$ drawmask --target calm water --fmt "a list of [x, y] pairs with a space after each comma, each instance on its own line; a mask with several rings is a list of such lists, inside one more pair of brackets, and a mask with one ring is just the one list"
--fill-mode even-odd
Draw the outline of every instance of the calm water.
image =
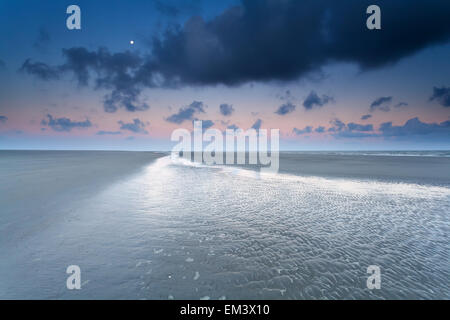
[[[94, 298], [133, 299], [261, 299], [345, 299], [414, 298], [427, 299], [450, 298], [450, 158], [448, 152], [394, 153], [282, 153], [280, 175], [260, 177], [256, 171], [233, 167], [210, 167], [178, 160], [174, 163], [164, 154], [127, 152], [5, 152], [0, 152], [0, 298], [41, 298], [64, 299]], [[70, 265], [80, 265], [82, 290], [66, 290], [66, 268]], [[366, 286], [368, 265], [378, 265], [381, 269], [381, 290], [369, 290]]]

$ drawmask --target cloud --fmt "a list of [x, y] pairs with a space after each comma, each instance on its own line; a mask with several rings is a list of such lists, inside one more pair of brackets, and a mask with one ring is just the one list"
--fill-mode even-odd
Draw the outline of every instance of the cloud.
[[226, 104], [221, 104], [220, 107], [220, 113], [225, 116], [229, 116], [235, 111], [232, 105]]
[[193, 101], [191, 104], [185, 107], [179, 109], [178, 113], [173, 114], [166, 119], [166, 121], [178, 124], [180, 124], [186, 120], [193, 120], [193, 116], [198, 113], [205, 113], [204, 109], [204, 105], [203, 102], [199, 101]]
[[387, 112], [391, 110], [390, 109], [389, 104], [392, 102], [393, 98], [392, 96], [387, 96], [389, 97], [380, 97], [373, 101], [370, 106], [370, 111], [373, 112], [378, 109], [379, 110]]
[[123, 133], [119, 131], [106, 131], [100, 130], [102, 131], [99, 131], [95, 134], [100, 135], [118, 135]]
[[341, 131], [346, 127], [345, 123], [340, 120], [336, 118], [330, 121], [330, 124], [333, 126], [328, 129], [329, 132], [334, 132]]
[[372, 115], [368, 114], [361, 116], [361, 120], [366, 120], [372, 117]]
[[301, 135], [310, 133], [312, 132], [312, 128], [311, 126], [307, 126], [303, 129], [293, 128], [293, 132], [297, 135]]
[[450, 87], [445, 87], [437, 88], [439, 87], [434, 87], [432, 96], [429, 99], [430, 101], [437, 100], [439, 104], [443, 106], [444, 107], [450, 107]]
[[21, 72], [25, 72], [29, 74], [33, 75], [43, 80], [55, 80], [60, 78], [60, 72], [58, 68], [55, 68], [41, 62], [37, 62], [33, 63], [30, 59], [27, 59], [22, 65], [20, 69], [18, 70]]
[[131, 90], [127, 92], [122, 92], [114, 91], [109, 95], [105, 96], [104, 103], [104, 109], [106, 112], [113, 113], [117, 111], [119, 107], [117, 106], [122, 105], [128, 111], [132, 112], [139, 111], [144, 111], [150, 108], [147, 103], [143, 103], [138, 105], [135, 103], [140, 92], [133, 89], [129, 89]]
[[64, 72], [72, 72], [80, 85], [87, 85], [90, 77], [90, 70], [96, 74], [95, 84], [95, 88], [100, 89], [108, 89], [112, 91], [104, 97], [104, 108], [106, 112], [116, 112], [118, 108], [122, 107], [131, 112], [148, 110], [149, 106], [145, 103], [140, 102], [138, 98], [142, 90], [142, 84], [136, 80], [136, 76], [133, 72], [141, 65], [142, 59], [138, 54], [127, 51], [120, 53], [111, 54], [107, 49], [103, 48], [91, 52], [84, 48], [80, 47], [79, 48], [63, 49], [63, 54], [66, 59], [66, 63], [59, 67]]
[[405, 102], [400, 102], [398, 103], [394, 106], [394, 107], [398, 108], [408, 106], [409, 104]]
[[[441, 138], [445, 141], [450, 141], [450, 120], [439, 123], [427, 123], [420, 121], [418, 117], [407, 120], [404, 125], [397, 126], [393, 126], [391, 122], [382, 123], [379, 127], [378, 131], [375, 131], [372, 124], [368, 124], [364, 125], [351, 122], [347, 124], [336, 118], [330, 121], [331, 127], [327, 130], [331, 136], [337, 139], [347, 138], [351, 139], [358, 138], [385, 138], [385, 139], [415, 136], [429, 137], [432, 141], [436, 141]], [[307, 126], [303, 129], [294, 128], [293, 132], [298, 135], [308, 134], [313, 132], [313, 128], [311, 126]], [[320, 133], [325, 132], [325, 128], [321, 126], [315, 129], [314, 131]]]
[[261, 119], [257, 119], [254, 124], [253, 124], [251, 128], [256, 129], [254, 130], [258, 130], [260, 129], [262, 124], [262, 120]]
[[84, 121], [72, 121], [71, 119], [63, 117], [61, 118], [54, 118], [51, 114], [47, 114], [46, 118], [41, 121], [41, 125], [50, 127], [53, 130], [59, 132], [70, 132], [72, 129], [77, 128], [88, 128], [92, 126], [92, 124], [88, 118]]
[[315, 106], [320, 107], [335, 100], [331, 97], [326, 95], [322, 95], [322, 97], [319, 97], [315, 91], [311, 91], [305, 100], [304, 99], [303, 106], [304, 106], [306, 110], [310, 110], [314, 108]]
[[314, 131], [318, 133], [324, 133], [325, 131], [325, 127], [321, 126], [317, 127]]
[[416, 135], [444, 134], [450, 138], [450, 121], [447, 121], [439, 123], [425, 123], [420, 121], [418, 117], [407, 120], [403, 126], [393, 126], [391, 122], [385, 122], [380, 125], [379, 130], [383, 136], [388, 137], [394, 137]]
[[360, 124], [352, 123], [348, 123], [347, 126], [348, 130], [351, 131], [373, 131], [373, 125], [371, 124], [364, 125]]
[[201, 120], [202, 122], [202, 129], [205, 130], [213, 126], [214, 124], [215, 123], [211, 120]]
[[132, 123], [126, 123], [122, 121], [118, 121], [121, 130], [127, 130], [135, 133], [148, 134], [148, 131], [145, 130], [146, 124], [140, 120], [136, 118], [135, 120], [134, 118]]
[[379, 136], [375, 133], [367, 133], [373, 131], [373, 125], [369, 124], [363, 125], [364, 124], [350, 123], [346, 124], [337, 118], [330, 121], [331, 126], [328, 130], [328, 132], [331, 132], [333, 137], [338, 138], [359, 138], [374, 137]]
[[[367, 2], [353, 1], [344, 6], [333, 0], [318, 0], [312, 4], [308, 1], [259, 1], [243, 0], [241, 5], [230, 8], [207, 22], [198, 16], [190, 18], [182, 28], [168, 31], [163, 39], [155, 39], [153, 56], [155, 68], [169, 79], [177, 79], [181, 82], [193, 85], [218, 84], [234, 85], [254, 81], [289, 80], [296, 79], [318, 69], [330, 61], [343, 62], [353, 62], [365, 70], [391, 64], [432, 44], [446, 42], [450, 34], [450, 23], [446, 14], [450, 9], [450, 4], [437, 0], [426, 1], [412, 0], [407, 7], [392, 1], [383, 1], [381, 5], [383, 9], [383, 27], [390, 32], [369, 32], [365, 27]], [[411, 32], [420, 20], [428, 20], [431, 15], [434, 20], [422, 28], [420, 34]]]
[[[128, 51], [111, 54], [106, 48], [91, 52], [85, 48], [72, 48], [63, 50], [65, 62], [57, 67], [26, 61], [23, 67], [25, 71], [46, 80], [57, 79], [60, 74], [66, 72], [73, 73], [81, 85], [86, 84], [91, 74], [95, 75], [93, 86], [112, 91], [104, 98], [105, 110], [111, 113], [122, 107], [129, 111], [147, 110], [149, 106], [138, 100], [143, 88], [216, 85], [221, 84], [233, 86], [251, 82], [284, 81], [295, 80], [318, 72], [331, 61], [337, 63], [353, 63], [365, 71], [390, 65], [423, 49], [433, 45], [448, 43], [450, 36], [450, 21], [447, 14], [450, 10], [450, 2], [439, 0], [410, 0], [407, 7], [400, 1], [378, 1], [383, 9], [382, 30], [375, 32], [365, 29], [367, 3], [363, 1], [351, 1], [344, 6], [336, 0], [298, 1], [291, 0], [279, 1], [263, 0], [259, 1], [244, 0], [238, 5], [234, 5], [206, 21], [199, 15], [188, 18], [182, 27], [170, 27], [152, 40], [151, 51], [141, 55]], [[420, 32], [415, 32], [419, 27], [416, 21], [428, 21], [420, 26]], [[307, 103], [305, 107], [318, 105]]]
[[292, 112], [296, 109], [296, 106], [291, 103], [292, 102], [287, 102], [279, 107], [275, 112], [276, 114], [281, 115], [285, 115]]
[[139, 102], [139, 96], [142, 90], [151, 79], [140, 79], [137, 71], [142, 64], [143, 60], [138, 54], [127, 51], [120, 53], [111, 54], [107, 49], [101, 48], [96, 51], [89, 51], [81, 46], [68, 49], [63, 49], [63, 55], [65, 62], [61, 65], [53, 67], [41, 62], [31, 62], [30, 58], [25, 61], [20, 70], [44, 80], [52, 80], [59, 79], [64, 73], [72, 73], [80, 86], [88, 86], [90, 78], [95, 75], [94, 80], [92, 84], [95, 89], [106, 89], [111, 91], [104, 98], [104, 110], [111, 113], [116, 111], [121, 107], [131, 112], [148, 110], [149, 106], [145, 103]]
[[4, 116], [0, 116], [0, 123], [6, 123], [6, 122], [8, 119], [8, 117]]

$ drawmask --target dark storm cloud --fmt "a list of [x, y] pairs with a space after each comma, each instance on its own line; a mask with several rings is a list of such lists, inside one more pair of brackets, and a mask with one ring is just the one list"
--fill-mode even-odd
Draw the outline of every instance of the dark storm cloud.
[[72, 73], [80, 86], [87, 86], [91, 77], [95, 75], [94, 80], [92, 84], [95, 89], [106, 89], [111, 91], [104, 98], [104, 108], [106, 112], [116, 112], [120, 106], [131, 112], [147, 110], [150, 107], [145, 103], [140, 103], [138, 99], [142, 89], [143, 85], [136, 77], [135, 73], [142, 63], [142, 59], [139, 55], [126, 51], [122, 53], [117, 53], [111, 54], [106, 48], [101, 48], [96, 51], [90, 51], [81, 47], [75, 48], [63, 49], [63, 55], [66, 61], [61, 65], [53, 67], [41, 62], [31, 62], [30, 58], [25, 61], [20, 70], [38, 77], [44, 80], [51, 80], [58, 79], [65, 73]]
[[373, 101], [370, 106], [370, 111], [372, 112], [376, 110], [379, 110], [387, 112], [390, 111], [390, 106], [388, 105], [392, 102], [393, 98], [392, 96], [387, 96], [389, 97], [380, 97]]
[[281, 115], [285, 115], [292, 112], [296, 109], [296, 106], [289, 102], [287, 102], [279, 107], [275, 112], [276, 114]]
[[148, 134], [148, 132], [144, 129], [146, 126], [146, 124], [139, 119], [136, 118], [135, 120], [134, 118], [132, 123], [126, 123], [122, 121], [118, 121], [121, 130], [127, 130], [136, 133]]
[[262, 124], [262, 120], [261, 119], [257, 119], [254, 124], [253, 124], [251, 128], [257, 130], [259, 130], [260, 129]]
[[142, 85], [137, 80], [134, 73], [142, 64], [142, 58], [137, 54], [127, 51], [120, 53], [110, 53], [106, 48], [101, 48], [96, 51], [89, 51], [85, 48], [79, 47], [80, 48], [62, 49], [66, 62], [58, 68], [63, 72], [72, 72], [81, 86], [87, 86], [92, 71], [96, 76], [94, 83], [95, 88], [108, 89], [112, 91], [104, 97], [104, 108], [106, 112], [116, 112], [120, 106], [131, 112], [142, 111], [150, 108], [146, 103], [141, 103], [138, 99], [142, 89]]
[[198, 113], [204, 113], [204, 106], [203, 102], [198, 101], [194, 101], [189, 105], [185, 107], [181, 108], [180, 108], [178, 112], [170, 116], [166, 119], [166, 121], [178, 124], [180, 124], [186, 120], [193, 120], [193, 116]]
[[102, 131], [99, 131], [95, 134], [100, 135], [118, 135], [123, 133], [119, 131], [106, 131], [100, 130]]
[[383, 136], [388, 137], [404, 136], [415, 135], [422, 135], [441, 134], [450, 137], [450, 121], [447, 121], [439, 123], [425, 123], [420, 121], [419, 118], [416, 117], [409, 120], [402, 126], [393, 126], [391, 122], [381, 123], [379, 130]]
[[92, 123], [87, 119], [84, 121], [72, 121], [71, 119], [63, 117], [61, 118], [55, 118], [51, 115], [47, 113], [47, 117], [41, 121], [41, 125], [50, 127], [53, 130], [59, 132], [68, 132], [75, 128], [87, 128], [92, 126]]
[[306, 110], [310, 110], [314, 108], [315, 107], [321, 107], [330, 102], [334, 101], [335, 100], [331, 97], [326, 95], [322, 95], [322, 97], [319, 97], [315, 91], [311, 91], [305, 100], [304, 99], [303, 106], [304, 106]]
[[[128, 51], [112, 54], [105, 49], [90, 51], [85, 48], [74, 48], [62, 50], [66, 62], [55, 68], [39, 62], [25, 61], [22, 70], [46, 80], [57, 79], [64, 71], [74, 74], [80, 85], [87, 85], [91, 74], [95, 74], [94, 87], [111, 90], [104, 100], [105, 111], [113, 112], [122, 107], [129, 111], [147, 110], [149, 106], [138, 101], [142, 88], [215, 85], [222, 84], [233, 86], [256, 81], [287, 81], [297, 79], [318, 71], [324, 66], [332, 62], [354, 63], [364, 70], [382, 67], [396, 62], [434, 44], [446, 43], [450, 36], [450, 2], [439, 0], [411, 0], [406, 4], [402, 1], [378, 0], [377, 4], [382, 8], [382, 30], [370, 30], [366, 28], [366, 9], [370, 2], [353, 0], [346, 1], [345, 5], [335, 0], [302, 1], [296, 0], [274, 1], [270, 0], [242, 0], [241, 4], [230, 8], [208, 21], [199, 16], [189, 18], [183, 26], [167, 29], [163, 36], [154, 36], [150, 53], [141, 56]], [[306, 109], [321, 105], [313, 95], [305, 104]]]
[[434, 87], [433, 89], [433, 93], [429, 100], [431, 101], [436, 100], [437, 100], [439, 104], [440, 104], [444, 107], [450, 107], [450, 87], [445, 87], [437, 88], [439, 87]]
[[361, 120], [366, 120], [372, 117], [372, 115], [368, 114], [361, 116]]
[[6, 116], [0, 116], [0, 123], [5, 123], [8, 119]]
[[57, 68], [53, 67], [41, 62], [33, 62], [32, 63], [30, 59], [27, 59], [23, 64], [19, 70], [19, 71], [28, 73], [29, 74], [33, 75], [43, 80], [54, 80], [59, 79], [60, 75], [60, 70]]
[[225, 116], [230, 116], [234, 111], [234, 109], [232, 105], [228, 104], [221, 104], [220, 107], [220, 113]]
[[[450, 22], [447, 14], [450, 10], [450, 2], [438, 0], [425, 1], [411, 0], [406, 4], [400, 1], [376, 1], [382, 9], [382, 30], [371, 31], [366, 28], [366, 8], [370, 3], [366, 1], [348, 1], [344, 4], [334, 0], [302, 1], [294, 0], [278, 1], [264, 0], [260, 1], [243, 0], [241, 5], [230, 8], [208, 22], [197, 16], [189, 19], [182, 28], [168, 31], [163, 39], [155, 39], [153, 49], [153, 61], [148, 71], [153, 73], [156, 69], [169, 79], [178, 79], [182, 83], [194, 85], [209, 85], [220, 84], [235, 85], [251, 81], [290, 80], [298, 78], [318, 69], [331, 61], [356, 63], [363, 69], [369, 69], [391, 64], [430, 45], [448, 41], [450, 33]], [[424, 25], [417, 21], [428, 21]]]

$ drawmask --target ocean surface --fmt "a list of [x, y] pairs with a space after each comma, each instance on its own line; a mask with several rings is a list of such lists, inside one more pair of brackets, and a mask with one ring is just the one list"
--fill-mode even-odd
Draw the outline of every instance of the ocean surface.
[[[286, 152], [280, 154], [280, 173], [275, 175], [262, 175], [251, 166], [209, 166], [180, 159], [172, 161], [168, 154], [150, 152], [31, 151], [0, 151], [0, 299], [417, 299], [450, 299], [450, 152]], [[66, 289], [66, 267], [77, 264], [81, 270], [81, 290]], [[369, 265], [379, 266], [381, 271], [381, 288], [370, 290], [366, 284]]]

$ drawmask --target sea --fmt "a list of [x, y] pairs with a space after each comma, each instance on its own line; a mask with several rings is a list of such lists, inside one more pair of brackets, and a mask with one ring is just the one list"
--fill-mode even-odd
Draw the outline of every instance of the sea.
[[[310, 152], [280, 152], [280, 169], [277, 174], [263, 175], [254, 167], [242, 165], [207, 165], [173, 157], [162, 152], [66, 151], [0, 151], [0, 299], [450, 299], [450, 151]], [[68, 289], [68, 266], [79, 266], [81, 289]], [[368, 286], [374, 265], [379, 270], [378, 289]]]

